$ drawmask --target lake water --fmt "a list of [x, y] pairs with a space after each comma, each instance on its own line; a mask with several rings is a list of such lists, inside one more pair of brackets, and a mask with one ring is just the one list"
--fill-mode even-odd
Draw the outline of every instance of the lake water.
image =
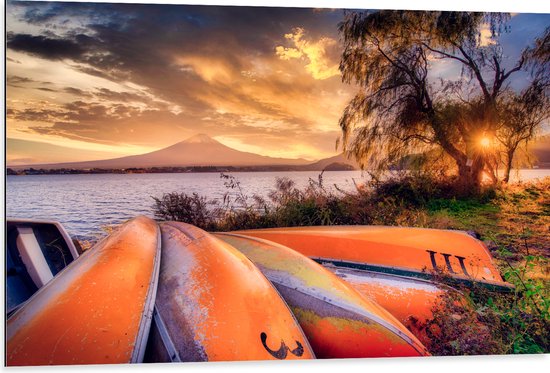
[[[165, 193], [174, 192], [197, 193], [212, 199], [221, 199], [228, 190], [224, 185], [219, 173], [173, 173], [171, 174], [116, 174], [68, 175], [8, 176], [6, 186], [6, 213], [8, 217], [56, 220], [63, 224], [71, 236], [83, 239], [89, 239], [104, 234], [100, 227], [119, 223], [140, 214], [153, 217], [153, 197], [160, 197]], [[310, 178], [316, 180], [320, 172], [255, 172], [253, 173], [231, 173], [240, 183], [245, 194], [250, 196], [254, 194], [267, 197], [269, 191], [274, 189], [276, 178], [287, 177], [293, 180], [300, 189], [307, 186]], [[342, 190], [351, 191], [355, 190], [354, 181], [361, 184], [368, 176], [358, 171], [335, 171], [323, 173], [323, 181], [326, 188], [335, 184]], [[512, 175], [513, 179], [525, 181], [550, 176], [550, 170], [522, 170]]]

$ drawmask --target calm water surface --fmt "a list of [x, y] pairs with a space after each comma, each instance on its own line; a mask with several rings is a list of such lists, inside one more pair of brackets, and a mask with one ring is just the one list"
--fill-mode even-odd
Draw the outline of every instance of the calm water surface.
[[[224, 185], [225, 180], [220, 178], [220, 173], [172, 173], [168, 174], [107, 174], [85, 175], [44, 175], [8, 176], [6, 187], [6, 210], [9, 217], [57, 220], [63, 224], [71, 235], [81, 238], [89, 238], [102, 233], [101, 226], [119, 223], [140, 214], [153, 217], [153, 197], [160, 197], [165, 193], [174, 192], [197, 193], [212, 199], [221, 200], [228, 190]], [[270, 190], [274, 189], [276, 178], [281, 177], [290, 177], [298, 187], [305, 187], [308, 183], [309, 178], [317, 179], [319, 172], [259, 172], [257, 173], [231, 173], [240, 183], [245, 195], [258, 194], [266, 198]], [[353, 178], [358, 182], [364, 180], [360, 171], [349, 172], [327, 172], [323, 173], [324, 185], [328, 186], [336, 183], [341, 189], [354, 190]]]
[[[62, 223], [72, 236], [87, 240], [104, 234], [100, 227], [119, 223], [140, 214], [153, 217], [153, 196], [160, 197], [165, 193], [172, 192], [198, 193], [212, 199], [221, 199], [228, 190], [224, 185], [219, 173], [174, 173], [170, 174], [119, 174], [8, 176], [6, 187], [6, 211], [8, 217], [56, 220]], [[310, 178], [316, 180], [320, 172], [257, 172], [255, 173], [232, 173], [240, 183], [246, 195], [257, 194], [267, 198], [269, 191], [274, 189], [276, 178], [287, 177], [295, 181], [297, 187], [306, 187]], [[350, 191], [355, 189], [354, 181], [358, 183], [364, 182], [367, 175], [357, 171], [343, 171], [339, 172], [324, 172], [323, 177], [324, 185], [328, 187], [337, 184], [340, 189]], [[513, 175], [514, 179], [528, 180], [550, 176], [550, 170], [522, 170]]]

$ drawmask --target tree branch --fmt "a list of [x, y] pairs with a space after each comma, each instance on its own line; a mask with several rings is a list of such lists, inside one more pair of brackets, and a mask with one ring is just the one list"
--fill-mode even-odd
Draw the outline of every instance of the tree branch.
[[479, 68], [475, 63], [473, 59], [464, 49], [462, 45], [457, 44], [453, 42], [453, 45], [460, 50], [465, 59], [468, 61], [466, 64], [473, 71], [475, 76], [479, 83], [484, 96], [487, 101], [492, 101], [492, 97], [489, 92], [487, 88], [486, 82], [484, 80]]

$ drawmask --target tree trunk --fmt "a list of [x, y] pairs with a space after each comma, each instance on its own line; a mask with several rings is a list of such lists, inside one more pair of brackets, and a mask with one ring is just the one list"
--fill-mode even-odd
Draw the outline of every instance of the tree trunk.
[[[438, 144], [442, 147], [444, 151], [454, 159], [458, 168], [457, 192], [464, 196], [475, 195], [479, 194], [481, 188], [482, 174], [486, 161], [484, 155], [474, 151], [471, 151], [470, 159], [467, 157], [468, 149], [464, 152], [456, 148], [449, 139], [446, 134], [441, 128], [442, 128], [434, 114], [432, 116], [432, 128], [434, 131]], [[470, 139], [465, 139], [463, 140], [467, 141]]]
[[493, 163], [489, 161], [487, 161], [486, 164], [487, 170], [488, 168], [488, 173], [491, 179], [493, 185], [496, 186], [498, 183], [498, 164], [497, 162]]
[[515, 148], [512, 148], [507, 151], [506, 156], [507, 156], [506, 161], [504, 175], [503, 182], [508, 184], [509, 180], [512, 166], [513, 158], [515, 152]]
[[476, 195], [480, 193], [482, 178], [482, 174], [484, 167], [484, 162], [481, 156], [470, 162], [463, 162], [457, 161], [458, 171], [458, 181], [457, 185], [459, 194], [466, 196]]

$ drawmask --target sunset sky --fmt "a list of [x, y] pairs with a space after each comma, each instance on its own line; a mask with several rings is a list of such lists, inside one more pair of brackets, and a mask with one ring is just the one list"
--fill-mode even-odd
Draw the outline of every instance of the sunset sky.
[[[343, 10], [165, 5], [9, 2], [6, 9], [7, 29], [6, 75], [7, 83], [7, 165], [102, 159], [143, 153], [165, 147], [199, 133], [204, 133], [233, 148], [275, 157], [317, 159], [335, 155], [335, 141], [339, 134], [338, 120], [344, 107], [357, 88], [342, 83], [338, 67], [341, 49], [337, 27], [343, 16]], [[510, 22], [512, 32], [502, 37], [502, 44], [512, 63], [523, 47], [550, 25], [549, 14], [517, 14]], [[453, 64], [439, 63], [433, 73], [442, 77], [459, 77], [460, 72]], [[520, 77], [513, 84], [522, 85]]]

